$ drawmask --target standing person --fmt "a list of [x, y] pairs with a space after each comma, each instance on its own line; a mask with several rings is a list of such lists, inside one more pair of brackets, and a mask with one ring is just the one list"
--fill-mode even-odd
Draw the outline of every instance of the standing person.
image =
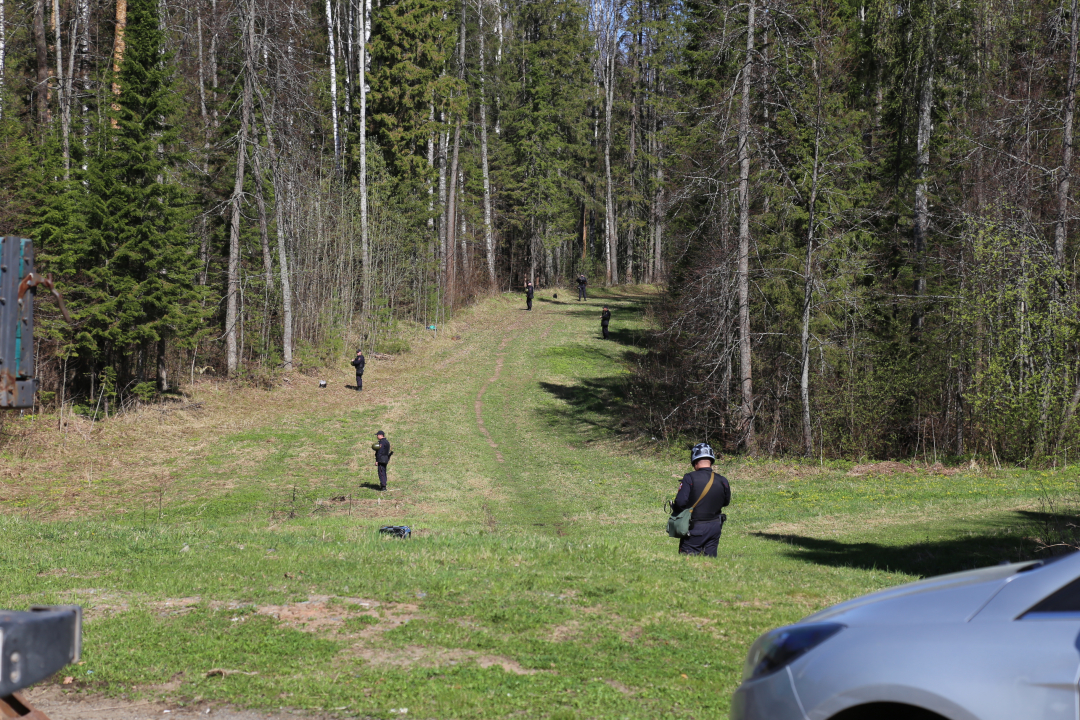
[[578, 301], [587, 300], [587, 294], [586, 290], [587, 282], [587, 276], [583, 273], [577, 277], [577, 281], [579, 297]]
[[534, 289], [533, 285], [531, 281], [527, 281], [525, 290], [527, 305], [527, 310], [532, 311], [532, 306], [534, 294]]
[[691, 450], [691, 462], [695, 471], [685, 474], [679, 486], [676, 498], [671, 503], [672, 515], [692, 507], [689, 535], [680, 539], [679, 554], [715, 556], [725, 517], [721, 511], [732, 499], [728, 480], [715, 472], [712, 466], [715, 459], [712, 449], [707, 443], [699, 443]]
[[390, 443], [387, 440], [384, 432], [380, 430], [376, 434], [377, 442], [372, 444], [372, 448], [375, 453], [375, 457], [380, 485], [379, 491], [386, 491], [387, 487], [387, 466], [392, 454]]
[[603, 339], [609, 339], [609, 324], [611, 317], [611, 311], [604, 305], [601, 316], [601, 324]]
[[351, 362], [355, 369], [356, 389], [358, 392], [362, 390], [362, 379], [366, 362], [366, 361], [361, 348], [357, 350], [356, 356], [354, 358]]

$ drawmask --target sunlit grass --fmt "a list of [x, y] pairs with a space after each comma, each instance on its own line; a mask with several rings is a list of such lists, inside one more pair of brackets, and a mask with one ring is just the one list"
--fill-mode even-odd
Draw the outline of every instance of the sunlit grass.
[[[462, 315], [446, 340], [414, 343], [415, 355], [373, 371], [371, 395], [237, 389], [229, 398], [207, 388], [205, 408], [162, 416], [158, 437], [173, 438], [172, 454], [155, 447], [139, 475], [140, 444], [148, 446], [149, 425], [88, 436], [83, 463], [27, 453], [25, 481], [1, 521], [1, 605], [18, 608], [41, 602], [79, 602], [87, 608], [83, 664], [69, 670], [79, 691], [323, 710], [339, 715], [387, 718], [405, 706], [413, 717], [701, 718], [725, 716], [747, 646], [759, 633], [850, 597], [921, 576], [1032, 556], [1041, 530], [1040, 497], [1074, 491], [1080, 472], [999, 470], [942, 474], [915, 464], [900, 473], [851, 475], [853, 463], [721, 461], [735, 494], [718, 559], [680, 557], [665, 534], [663, 505], [688, 467], [684, 451], [625, 437], [618, 381], [621, 358], [635, 346], [598, 339], [599, 303], [558, 305], [540, 296], [532, 314], [522, 312], [518, 296], [493, 299]], [[389, 493], [375, 494], [369, 436], [385, 428], [395, 449]], [[603, 300], [616, 309], [614, 330], [641, 330], [644, 297], [624, 292]], [[413, 526], [409, 540], [385, 539], [376, 529], [388, 523]], [[477, 426], [477, 403], [491, 443]]]

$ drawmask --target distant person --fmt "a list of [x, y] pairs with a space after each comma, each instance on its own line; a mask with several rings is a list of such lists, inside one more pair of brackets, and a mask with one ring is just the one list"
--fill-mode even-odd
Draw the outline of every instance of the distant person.
[[533, 285], [531, 281], [527, 281], [526, 285], [525, 290], [527, 305], [527, 310], [532, 311], [532, 306], [534, 294], [534, 289]]
[[695, 470], [684, 475], [675, 498], [671, 505], [673, 515], [692, 507], [689, 535], [680, 539], [679, 554], [716, 556], [725, 516], [720, 511], [731, 502], [731, 493], [728, 480], [715, 472], [712, 466], [715, 459], [712, 449], [707, 443], [699, 443], [691, 450], [691, 462]]
[[609, 325], [611, 317], [611, 311], [605, 306], [602, 311], [601, 318], [601, 326], [603, 338], [608, 340], [609, 336]]
[[380, 430], [376, 434], [377, 442], [372, 444], [372, 448], [375, 453], [375, 459], [378, 471], [378, 475], [380, 484], [379, 491], [387, 491], [387, 466], [393, 453], [384, 432]]
[[351, 362], [355, 369], [356, 389], [358, 392], [362, 390], [362, 379], [366, 362], [362, 349], [358, 349], [355, 357]]
[[587, 276], [583, 273], [577, 277], [578, 295], [579, 293], [578, 301], [587, 300]]

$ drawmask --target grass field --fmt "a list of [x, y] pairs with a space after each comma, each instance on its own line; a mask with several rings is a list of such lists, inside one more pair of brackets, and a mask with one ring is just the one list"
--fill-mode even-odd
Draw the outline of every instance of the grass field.
[[[418, 718], [710, 718], [725, 717], [747, 647], [759, 633], [853, 596], [927, 575], [1031, 557], [1044, 528], [1043, 498], [1076, 489], [1077, 470], [929, 469], [919, 464], [789, 463], [725, 459], [719, 464], [732, 483], [733, 500], [718, 559], [680, 557], [664, 532], [664, 505], [688, 467], [686, 450], [627, 437], [619, 379], [646, 323], [649, 292], [625, 289], [586, 303], [555, 301], [546, 290], [527, 314], [519, 296], [493, 298], [462, 314], [435, 339], [417, 335], [411, 354], [370, 362], [363, 394], [352, 393], [346, 358], [321, 392], [314, 377], [295, 375], [272, 392], [201, 382], [183, 402], [147, 408], [104, 424], [72, 417], [61, 434], [55, 415], [6, 420], [7, 440], [0, 460], [1, 608], [74, 601], [87, 607], [83, 663], [70, 671], [72, 692], [320, 711], [341, 717]], [[394, 448], [389, 493], [379, 494], [370, 444], [377, 429], [385, 429]], [[599, 302], [614, 308], [612, 341], [599, 339]], [[415, 533], [408, 541], [378, 536], [382, 524], [409, 524]]]

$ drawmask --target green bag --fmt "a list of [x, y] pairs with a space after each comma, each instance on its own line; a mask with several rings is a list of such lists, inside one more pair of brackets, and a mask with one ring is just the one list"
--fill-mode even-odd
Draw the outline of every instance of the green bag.
[[670, 515], [667, 524], [667, 532], [669, 537], [678, 538], [683, 538], [689, 536], [691, 515], [693, 510], [709, 492], [712, 486], [715, 475], [715, 470], [713, 470], [703, 492], [695, 503], [690, 507], [685, 509], [679, 513]]

